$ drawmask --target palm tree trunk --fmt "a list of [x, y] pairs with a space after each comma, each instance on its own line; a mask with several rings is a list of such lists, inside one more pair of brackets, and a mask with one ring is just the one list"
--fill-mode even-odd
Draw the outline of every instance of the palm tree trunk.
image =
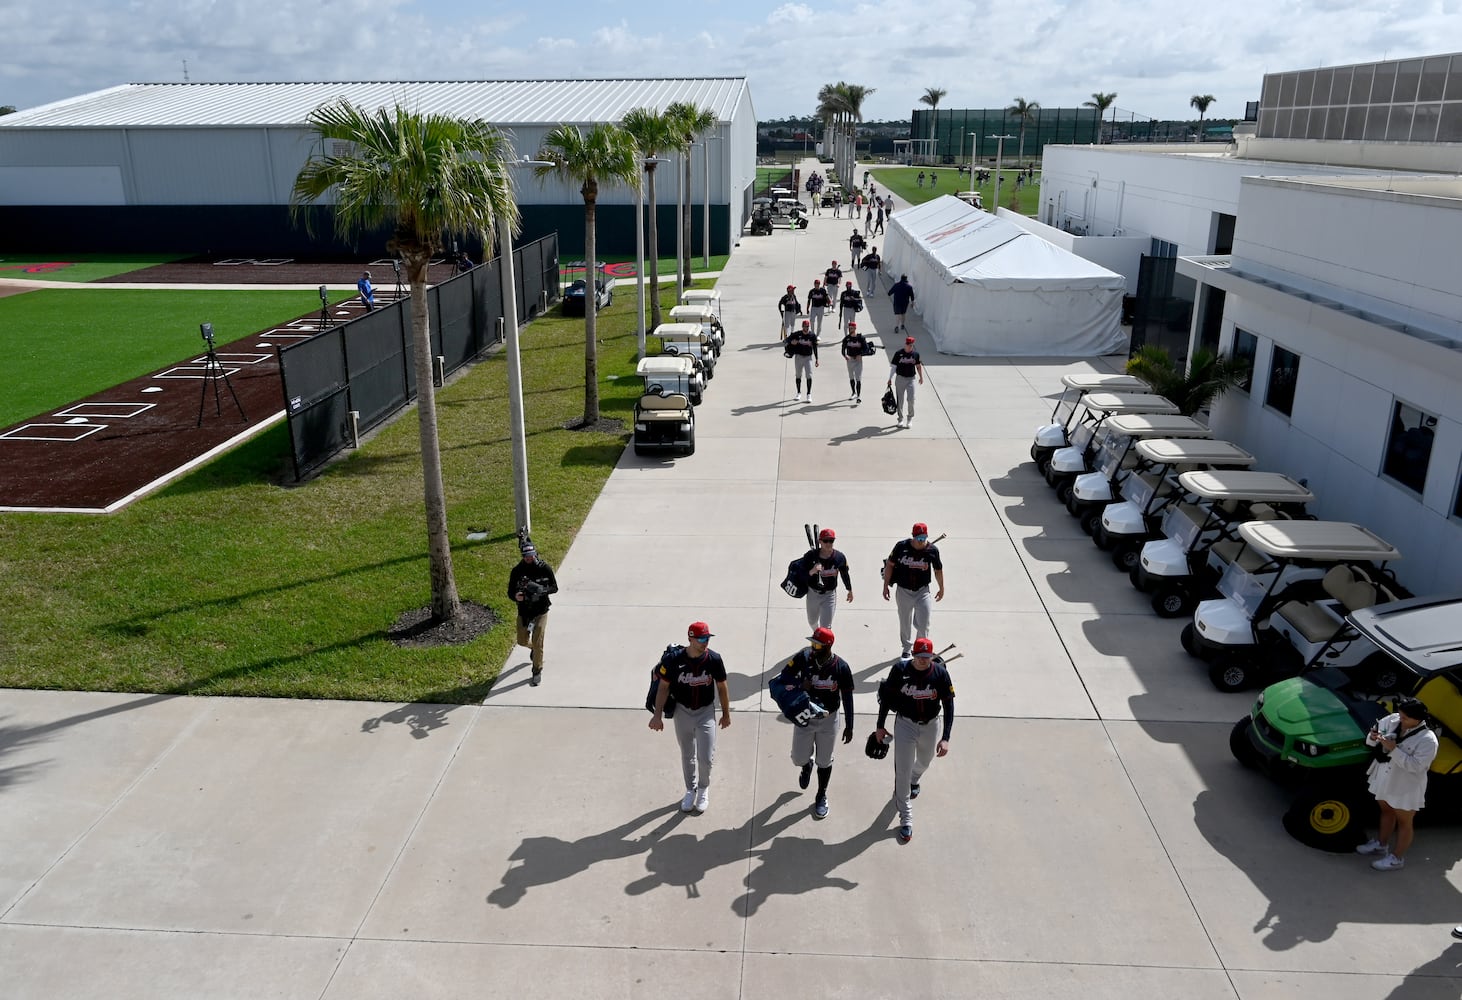
[[648, 180], [649, 222], [648, 226], [650, 286], [652, 329], [662, 324], [662, 313], [659, 290], [658, 245], [658, 206], [656, 194], [656, 164], [650, 164], [647, 170]]
[[435, 621], [449, 621], [459, 616], [461, 607], [455, 583], [447, 525], [445, 495], [441, 462], [427, 302], [427, 280], [429, 255], [408, 261], [413, 347], [416, 377], [417, 401], [430, 567], [432, 616]]
[[600, 416], [599, 393], [597, 382], [597, 298], [595, 294], [597, 275], [596, 202], [586, 197], [585, 208], [585, 236], [586, 258], [590, 269], [585, 300], [585, 396], [583, 422], [587, 425], [597, 422]]

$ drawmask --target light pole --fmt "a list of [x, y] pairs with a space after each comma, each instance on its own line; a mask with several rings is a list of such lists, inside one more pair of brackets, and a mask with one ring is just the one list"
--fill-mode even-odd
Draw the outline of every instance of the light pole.
[[[514, 272], [512, 234], [509, 226], [501, 225], [498, 231], [500, 285], [507, 356], [510, 416], [510, 431], [516, 528], [518, 532], [531, 532], [531, 517], [526, 452], [526, 433], [523, 405], [516, 282]], [[511, 167], [552, 166], [551, 162], [524, 158], [506, 162]], [[591, 261], [591, 295], [592, 291], [592, 265]]]
[[[645, 301], [644, 195], [644, 172], [642, 168], [636, 188], [636, 200], [637, 294], [638, 312], [637, 333], [638, 359], [644, 359], [646, 350]], [[667, 158], [653, 157], [645, 157], [641, 162], [644, 167], [671, 162]], [[651, 205], [651, 211], [657, 210], [657, 206]], [[653, 292], [658, 295], [658, 288]]]
[[1001, 177], [1001, 168], [1003, 149], [1003, 141], [1007, 139], [1013, 139], [1016, 137], [1004, 134], [986, 137], [997, 140], [997, 159], [992, 214], [998, 214]]

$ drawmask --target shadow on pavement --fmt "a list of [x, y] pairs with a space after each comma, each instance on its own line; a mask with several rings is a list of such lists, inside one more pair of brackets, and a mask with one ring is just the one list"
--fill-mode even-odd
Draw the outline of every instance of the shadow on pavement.
[[687, 833], [660, 839], [654, 843], [646, 860], [647, 874], [625, 887], [628, 895], [641, 895], [661, 886], [681, 886], [689, 898], [699, 898], [699, 884], [711, 870], [746, 859], [755, 847], [773, 839], [783, 830], [808, 816], [800, 809], [772, 822], [771, 817], [780, 807], [799, 797], [797, 792], [787, 791], [765, 808], [735, 828], [717, 828], [700, 837]]
[[[751, 917], [772, 895], [794, 895], [826, 888], [836, 888], [848, 891], [858, 888], [859, 883], [835, 877], [836, 869], [887, 838], [889, 826], [897, 812], [891, 798], [874, 817], [864, 831], [840, 843], [830, 844], [812, 838], [794, 837], [778, 837], [766, 849], [751, 852], [761, 863], [748, 874], [745, 881], [749, 891], [732, 904], [732, 910], [742, 917]], [[829, 787], [829, 803], [834, 801], [833, 788]]]

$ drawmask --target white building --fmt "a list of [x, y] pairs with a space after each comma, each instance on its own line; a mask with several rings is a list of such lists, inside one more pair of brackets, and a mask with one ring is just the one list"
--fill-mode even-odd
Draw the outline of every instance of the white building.
[[[294, 177], [319, 146], [304, 123], [314, 107], [343, 98], [368, 109], [395, 106], [488, 121], [510, 132], [518, 155], [534, 155], [546, 131], [558, 124], [617, 122], [632, 108], [686, 102], [712, 111], [718, 123], [692, 153], [693, 242], [699, 251], [708, 189], [712, 253], [727, 253], [749, 215], [755, 171], [756, 120], [745, 78], [681, 78], [677, 79], [535, 80], [425, 82], [128, 84], [0, 117], [0, 250], [58, 252], [205, 252], [270, 256], [327, 252], [346, 248], [310, 239], [289, 219], [288, 202]], [[534, 179], [526, 170], [517, 180], [526, 241], [557, 229], [564, 254], [580, 253], [583, 240], [583, 201], [576, 185]], [[599, 194], [599, 247], [606, 254], [634, 253], [634, 189], [605, 184]], [[662, 236], [673, 240], [677, 163], [668, 163], [656, 175]]]
[[1252, 361], [1251, 385], [1218, 401], [1211, 416], [1216, 432], [1254, 451], [1264, 467], [1306, 478], [1318, 497], [1316, 514], [1366, 524], [1398, 546], [1404, 557], [1395, 569], [1415, 593], [1462, 589], [1462, 291], [1456, 249], [1462, 242], [1462, 54], [1266, 76], [1257, 129], [1221, 147], [1047, 147], [1042, 183], [1041, 221], [1063, 231], [1071, 249], [1124, 273], [1138, 299], [1162, 306], [1146, 319], [1147, 339], [1168, 343], [1182, 356], [1203, 345]]

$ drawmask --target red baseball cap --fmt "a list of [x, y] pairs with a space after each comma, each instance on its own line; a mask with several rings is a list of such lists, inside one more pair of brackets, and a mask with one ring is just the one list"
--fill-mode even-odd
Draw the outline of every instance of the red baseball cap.
[[913, 643], [912, 651], [914, 656], [928, 656], [932, 657], [934, 654], [934, 647], [932, 641], [927, 638], [916, 638]]
[[794, 291], [795, 289], [795, 285], [789, 284], [790, 285], [786, 286], [787, 290], [790, 291]]
[[911, 535], [928, 535], [928, 525], [922, 522], [918, 522], [913, 524], [911, 531]]
[[707, 639], [715, 635], [710, 630], [708, 624], [703, 621], [697, 621], [690, 624], [688, 628], [688, 638], [695, 639]]
[[913, 336], [908, 336], [905, 341], [906, 345], [909, 344], [914, 344], [916, 341]]
[[832, 541], [836, 540], [836, 534], [834, 530], [830, 528], [823, 528], [818, 535], [819, 540]]
[[833, 645], [835, 638], [834, 633], [829, 628], [823, 627], [818, 627], [808, 638], [809, 641], [818, 643], [827, 646]]

